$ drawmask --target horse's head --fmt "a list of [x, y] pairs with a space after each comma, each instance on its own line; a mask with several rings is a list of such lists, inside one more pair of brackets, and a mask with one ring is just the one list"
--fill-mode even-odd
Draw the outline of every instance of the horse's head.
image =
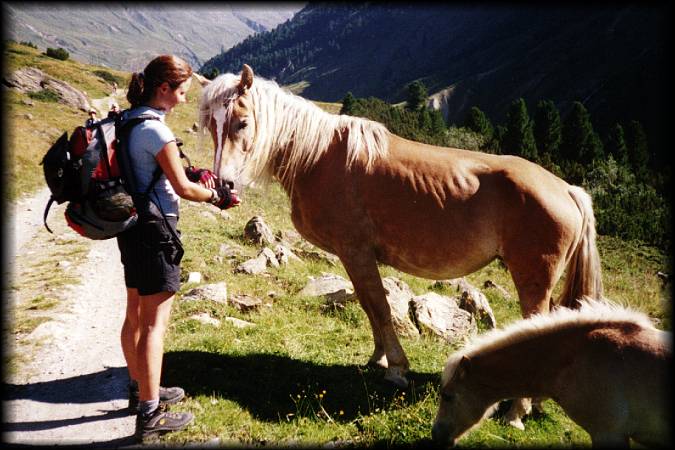
[[214, 172], [221, 182], [232, 182], [238, 184], [245, 184], [250, 181], [243, 172], [247, 162], [247, 156], [252, 148], [256, 130], [256, 124], [251, 95], [251, 88], [254, 76], [252, 69], [244, 63], [241, 75], [225, 74], [218, 77], [213, 82], [201, 76], [195, 76], [204, 87], [200, 103], [200, 120], [202, 129], [207, 128], [213, 140], [215, 150], [214, 159]]
[[490, 403], [483, 400], [479, 386], [471, 382], [469, 373], [471, 365], [470, 359], [463, 355], [456, 365], [448, 365], [444, 372], [440, 389], [440, 400], [439, 409], [433, 425], [432, 434], [433, 440], [444, 446], [448, 444], [454, 446], [458, 439], [475, 425], [489, 412], [488, 408]]

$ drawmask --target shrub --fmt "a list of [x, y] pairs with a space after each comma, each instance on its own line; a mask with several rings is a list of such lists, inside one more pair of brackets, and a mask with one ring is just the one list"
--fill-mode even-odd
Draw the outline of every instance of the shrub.
[[70, 56], [68, 52], [64, 49], [60, 47], [56, 49], [52, 48], [47, 48], [46, 55], [53, 58], [66, 61]]
[[38, 48], [36, 44], [35, 44], [30, 41], [23, 41], [19, 44], [26, 46], [36, 49]]
[[45, 102], [58, 102], [59, 98], [58, 94], [54, 91], [49, 89], [43, 89], [36, 92], [28, 92], [28, 96], [33, 99]]
[[107, 71], [103, 70], [96, 70], [92, 72], [100, 78], [111, 84], [116, 82], [118, 86], [124, 84], [123, 79]]

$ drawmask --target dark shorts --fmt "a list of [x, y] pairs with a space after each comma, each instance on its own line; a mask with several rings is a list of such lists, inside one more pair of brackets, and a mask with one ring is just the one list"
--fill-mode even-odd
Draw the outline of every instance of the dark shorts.
[[[162, 292], [177, 292], [180, 288], [180, 260], [177, 256], [180, 245], [167, 228], [163, 221], [149, 223], [140, 223], [116, 237], [121, 255], [121, 260], [124, 267], [125, 284], [129, 288], [137, 288], [139, 295], [150, 295]], [[181, 232], [176, 229], [178, 217], [168, 216], [167, 221], [179, 237]]]

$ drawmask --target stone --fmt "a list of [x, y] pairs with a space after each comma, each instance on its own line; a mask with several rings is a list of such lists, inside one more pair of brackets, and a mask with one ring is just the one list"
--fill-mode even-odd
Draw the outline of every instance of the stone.
[[487, 299], [485, 295], [477, 289], [473, 288], [474, 289], [467, 289], [462, 292], [459, 304], [459, 307], [469, 312], [488, 329], [494, 329], [497, 325], [495, 317]]
[[187, 284], [188, 283], [200, 283], [202, 278], [201, 273], [199, 272], [190, 272], [188, 276]]
[[209, 284], [194, 288], [187, 292], [181, 299], [190, 301], [195, 300], [209, 300], [225, 304], [228, 302], [227, 295], [227, 286], [225, 282], [218, 282], [220, 283]]
[[386, 296], [387, 301], [390, 307], [392, 316], [392, 325], [398, 334], [411, 337], [416, 337], [420, 335], [419, 331], [411, 319], [410, 314], [410, 303], [415, 294], [406, 283], [399, 279], [394, 277], [385, 277], [382, 281]]
[[263, 305], [263, 301], [261, 299], [245, 294], [238, 294], [232, 296], [229, 300], [229, 304], [237, 309], [242, 312], [248, 312], [259, 309]]
[[444, 339], [450, 343], [461, 342], [477, 332], [477, 327], [472, 315], [468, 312], [460, 308], [454, 298], [443, 296], [433, 292], [430, 292], [423, 295], [413, 297], [412, 302], [413, 312], [417, 323], [421, 331], [442, 337]]
[[237, 328], [244, 328], [251, 327], [255, 326], [255, 324], [250, 322], [245, 321], [237, 318], [231, 317], [226, 317], [224, 320]]
[[258, 257], [248, 260], [240, 264], [235, 268], [234, 273], [243, 273], [251, 275], [255, 274], [259, 274], [265, 271], [267, 267], [267, 258], [263, 255], [259, 255]]
[[191, 128], [191, 130], [195, 132], [199, 131], [199, 124], [197, 122], [193, 122], [193, 124]]
[[262, 217], [255, 216], [249, 220], [245, 226], [244, 231], [244, 237], [256, 244], [265, 245], [274, 243], [276, 240], [271, 230], [264, 221]]
[[332, 254], [319, 250], [310, 250], [294, 248], [294, 253], [298, 256], [303, 259], [308, 259], [312, 261], [321, 262], [325, 262], [334, 267], [338, 265], [340, 261], [338, 257]]
[[203, 324], [212, 325], [216, 327], [220, 327], [221, 323], [221, 321], [212, 317], [207, 313], [200, 313], [191, 316], [188, 318], [198, 321]]
[[352, 289], [339, 289], [338, 291], [326, 293], [324, 296], [326, 302], [322, 305], [322, 309], [326, 310], [343, 309], [345, 308], [347, 303], [358, 300]]
[[275, 253], [276, 258], [280, 264], [287, 264], [290, 262], [303, 262], [300, 258], [294, 254], [292, 250], [285, 246], [281, 244], [277, 244], [274, 250], [274, 255]]
[[234, 245], [224, 243], [219, 246], [219, 255], [228, 258], [234, 258], [239, 257], [244, 255], [244, 252], [241, 247]]
[[91, 108], [87, 95], [83, 92], [75, 88], [66, 82], [50, 76], [38, 69], [33, 67], [24, 67], [3, 78], [3, 84], [22, 93], [37, 92], [47, 89], [53, 91], [58, 95], [60, 103], [75, 107], [83, 111], [89, 111]]
[[354, 289], [351, 282], [338, 275], [324, 273], [322, 276], [317, 278], [311, 276], [309, 281], [298, 294], [299, 295], [314, 297], [323, 296], [327, 294], [336, 292], [342, 289], [353, 293]]
[[28, 120], [33, 120], [34, 118], [32, 114], [31, 113], [27, 113], [23, 115], [24, 118]]

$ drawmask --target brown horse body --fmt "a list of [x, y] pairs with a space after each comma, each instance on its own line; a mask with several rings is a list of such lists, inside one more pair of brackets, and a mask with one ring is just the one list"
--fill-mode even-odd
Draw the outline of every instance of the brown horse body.
[[386, 378], [403, 387], [409, 364], [392, 326], [390, 309], [377, 267], [380, 262], [414, 275], [432, 279], [459, 277], [474, 272], [500, 256], [512, 274], [524, 316], [549, 310], [552, 289], [567, 266], [568, 275], [560, 303], [571, 306], [582, 296], [600, 298], [602, 290], [599, 259], [595, 243], [594, 219], [589, 196], [580, 188], [571, 186], [546, 170], [519, 157], [490, 155], [478, 152], [432, 146], [409, 141], [387, 132], [382, 125], [363, 119], [328, 114], [306, 100], [283, 91], [274, 83], [263, 79], [253, 80], [253, 73], [246, 65], [240, 77], [223, 74], [204, 90], [200, 106], [202, 126], [210, 131], [216, 148], [214, 167], [221, 180], [240, 182], [246, 172], [250, 179], [275, 179], [281, 182], [290, 197], [293, 223], [303, 237], [340, 258], [351, 279], [360, 302], [372, 326], [375, 349], [370, 361], [387, 368]]
[[433, 431], [434, 438], [441, 443], [454, 443], [465, 432], [476, 425], [494, 403], [500, 400], [525, 396], [552, 397], [571, 418], [589, 433], [594, 446], [627, 447], [630, 438], [649, 446], [664, 446], [669, 442], [668, 367], [672, 353], [671, 334], [653, 328], [646, 317], [638, 316], [633, 312], [600, 304], [582, 307], [581, 311], [558, 311], [545, 319], [538, 317], [515, 324], [508, 329], [482, 338], [480, 342], [452, 356], [446, 366], [441, 387], [441, 400]]

